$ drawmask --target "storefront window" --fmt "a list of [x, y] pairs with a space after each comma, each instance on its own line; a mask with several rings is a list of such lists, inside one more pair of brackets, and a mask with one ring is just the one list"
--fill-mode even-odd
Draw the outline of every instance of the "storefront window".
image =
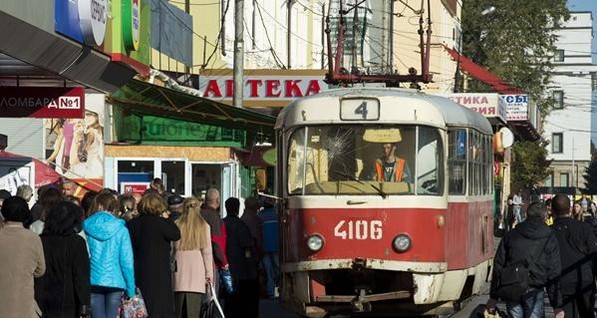
[[135, 184], [142, 188], [143, 184], [149, 185], [149, 183], [154, 177], [154, 161], [137, 160], [119, 160], [117, 165], [118, 167], [118, 190], [122, 191], [123, 184]]
[[166, 192], [171, 193], [185, 194], [185, 161], [162, 161], [161, 164], [162, 173], [162, 177], [164, 184]]

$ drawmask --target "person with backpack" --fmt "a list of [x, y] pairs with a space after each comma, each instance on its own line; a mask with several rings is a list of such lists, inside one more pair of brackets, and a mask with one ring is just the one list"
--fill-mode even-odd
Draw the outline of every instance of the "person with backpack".
[[490, 290], [490, 298], [486, 305], [489, 314], [495, 313], [497, 301], [501, 300], [506, 302], [508, 317], [515, 318], [542, 318], [544, 314], [544, 296], [546, 288], [550, 303], [554, 310], [556, 318], [563, 318], [562, 300], [556, 279], [560, 275], [561, 265], [559, 247], [555, 232], [543, 222], [547, 214], [547, 207], [542, 202], [532, 202], [527, 211], [527, 219], [518, 225], [514, 230], [507, 232], [500, 243], [494, 259], [494, 267]]
[[552, 206], [556, 219], [553, 226], [559, 245], [562, 269], [558, 282], [560, 286], [563, 299], [563, 307], [566, 318], [584, 317], [594, 317], [593, 308], [595, 301], [595, 277], [593, 271], [593, 267], [597, 246], [597, 239], [591, 227], [588, 223], [575, 219], [570, 212], [570, 200], [566, 195], [557, 194], [552, 201]]

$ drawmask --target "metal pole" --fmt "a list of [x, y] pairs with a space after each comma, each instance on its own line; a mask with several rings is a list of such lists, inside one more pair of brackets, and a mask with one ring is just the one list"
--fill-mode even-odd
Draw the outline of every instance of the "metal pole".
[[572, 180], [571, 185], [575, 188], [574, 190], [576, 195], [576, 186], [574, 181], [575, 177], [575, 168], [574, 149], [574, 140], [572, 137]]
[[243, 19], [244, 9], [244, 0], [235, 0], [235, 43], [233, 61], [233, 78], [234, 86], [233, 105], [239, 108], [243, 108], [243, 97], [244, 89], [243, 82], [244, 52], [243, 27], [244, 23]]
[[291, 70], [292, 54], [291, 52], [292, 48], [291, 44], [292, 22], [292, 9], [293, 1], [291, 0], [287, 0], [287, 68]]

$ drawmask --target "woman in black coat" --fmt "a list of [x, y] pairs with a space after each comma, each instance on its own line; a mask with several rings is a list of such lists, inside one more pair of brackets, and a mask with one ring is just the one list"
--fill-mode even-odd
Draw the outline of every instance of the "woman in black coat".
[[46, 263], [46, 274], [35, 280], [35, 298], [43, 313], [44, 317], [74, 318], [89, 314], [90, 305], [90, 271], [89, 258], [85, 240], [76, 233], [80, 231], [81, 218], [83, 213], [80, 207], [70, 202], [60, 202], [48, 212], [45, 219], [44, 230], [40, 236], [43, 246]]
[[162, 197], [156, 194], [146, 194], [139, 203], [138, 208], [140, 216], [132, 220], [128, 224], [135, 260], [135, 279], [145, 301], [150, 318], [174, 318], [174, 307], [170, 259], [171, 259], [171, 242], [180, 240], [180, 230], [169, 217], [165, 203]]

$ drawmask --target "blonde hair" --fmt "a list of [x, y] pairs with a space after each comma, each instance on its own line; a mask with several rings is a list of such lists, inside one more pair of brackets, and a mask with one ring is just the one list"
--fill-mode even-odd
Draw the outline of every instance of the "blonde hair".
[[140, 201], [138, 205], [138, 210], [140, 214], [144, 214], [158, 216], [167, 211], [167, 207], [164, 199], [160, 195], [156, 194], [148, 193], [143, 196]]
[[174, 223], [179, 227], [181, 234], [181, 238], [177, 243], [177, 248], [180, 250], [198, 250], [206, 248], [208, 244], [211, 244], [211, 240], [206, 240], [205, 233], [208, 228], [208, 224], [201, 215], [200, 212], [201, 201], [195, 197], [191, 197], [184, 200], [183, 207], [183, 211], [181, 217]]

